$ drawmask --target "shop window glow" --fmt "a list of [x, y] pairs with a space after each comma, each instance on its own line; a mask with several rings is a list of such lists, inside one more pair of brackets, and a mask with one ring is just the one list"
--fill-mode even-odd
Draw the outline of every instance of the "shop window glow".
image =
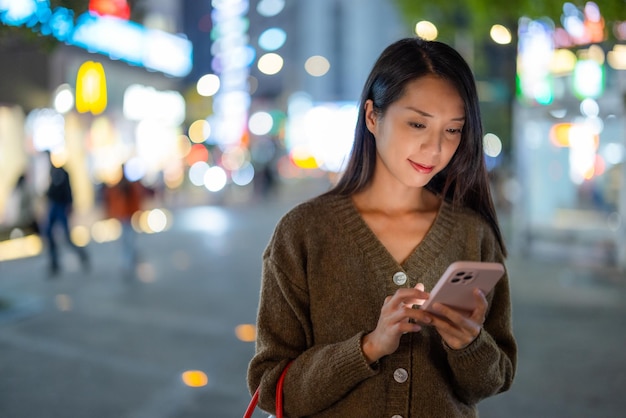
[[550, 75], [550, 66], [554, 58], [553, 29], [552, 23], [545, 20], [531, 20], [523, 17], [519, 22], [519, 34], [517, 67], [518, 87], [521, 98], [542, 105], [547, 105], [552, 103], [554, 96], [552, 82]]
[[76, 90], [76, 108], [79, 113], [83, 113], [90, 112], [95, 115], [102, 113], [106, 109], [107, 103], [107, 92], [106, 79], [103, 66], [99, 63], [91, 61], [87, 61], [81, 65], [77, 73]]
[[596, 98], [602, 95], [604, 88], [604, 74], [603, 67], [594, 60], [579, 60], [574, 68], [573, 81], [574, 94], [580, 99], [591, 98]]

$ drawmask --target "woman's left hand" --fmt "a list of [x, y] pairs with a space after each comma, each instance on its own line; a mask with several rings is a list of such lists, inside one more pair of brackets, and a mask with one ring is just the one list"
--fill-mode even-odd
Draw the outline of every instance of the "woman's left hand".
[[487, 300], [485, 296], [478, 288], [473, 291], [477, 307], [471, 312], [461, 311], [439, 303], [433, 304], [433, 310], [437, 313], [431, 315], [432, 319], [431, 325], [435, 327], [442, 338], [450, 348], [459, 350], [465, 348], [474, 341], [481, 331], [485, 318], [488, 306]]

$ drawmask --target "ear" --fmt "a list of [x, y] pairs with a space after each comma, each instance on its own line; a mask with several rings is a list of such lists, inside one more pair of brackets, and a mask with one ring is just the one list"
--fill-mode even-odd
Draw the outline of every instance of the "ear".
[[374, 109], [373, 100], [369, 99], [365, 102], [364, 107], [365, 122], [369, 131], [370, 131], [374, 136], [377, 128], [377, 115]]

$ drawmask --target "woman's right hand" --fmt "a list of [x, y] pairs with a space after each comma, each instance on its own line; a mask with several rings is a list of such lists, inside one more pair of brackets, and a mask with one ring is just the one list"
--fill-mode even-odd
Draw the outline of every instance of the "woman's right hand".
[[396, 351], [399, 345], [401, 336], [409, 332], [417, 332], [421, 330], [421, 324], [431, 324], [431, 318], [426, 312], [412, 307], [416, 304], [420, 304], [430, 296], [424, 289], [424, 285], [420, 283], [414, 288], [402, 288], [397, 290], [395, 294], [385, 299], [376, 328], [370, 333], [364, 336], [362, 343], [362, 350], [369, 364], [376, 362], [381, 358]]

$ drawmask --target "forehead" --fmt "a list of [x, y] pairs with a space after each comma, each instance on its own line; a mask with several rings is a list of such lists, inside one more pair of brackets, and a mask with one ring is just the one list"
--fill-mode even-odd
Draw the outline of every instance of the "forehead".
[[432, 75], [428, 75], [408, 82], [405, 87], [404, 92], [398, 101], [399, 104], [408, 104], [419, 105], [422, 107], [426, 106], [443, 111], [459, 113], [463, 116], [464, 110], [464, 103], [455, 85], [447, 79]]

